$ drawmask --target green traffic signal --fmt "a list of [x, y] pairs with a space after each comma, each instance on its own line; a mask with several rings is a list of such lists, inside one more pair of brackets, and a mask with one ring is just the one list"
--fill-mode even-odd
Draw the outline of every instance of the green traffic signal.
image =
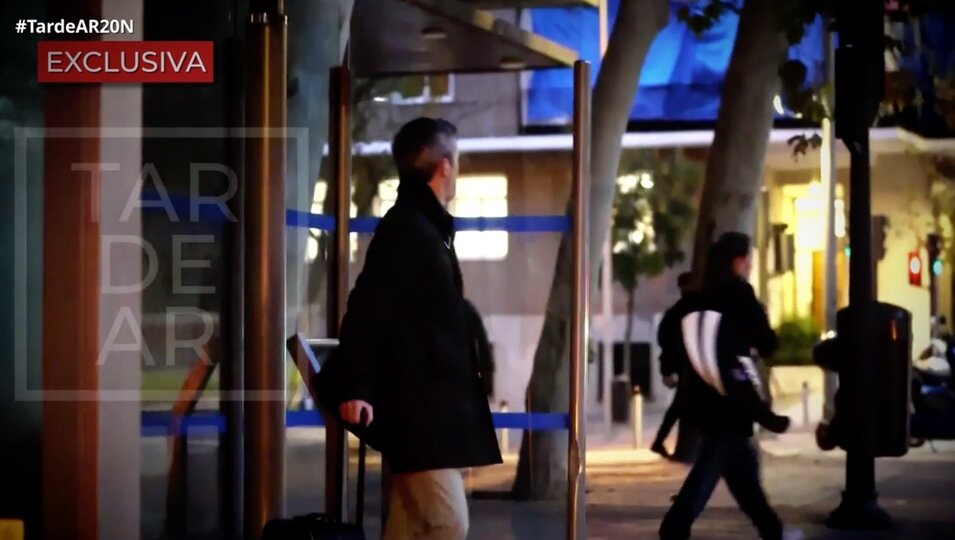
[[934, 259], [932, 266], [932, 271], [936, 276], [940, 276], [943, 271], [943, 263], [941, 259]]

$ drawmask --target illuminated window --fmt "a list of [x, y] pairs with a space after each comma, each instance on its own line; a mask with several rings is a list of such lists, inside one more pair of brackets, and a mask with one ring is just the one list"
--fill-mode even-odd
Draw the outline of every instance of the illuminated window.
[[[455, 200], [450, 204], [449, 212], [458, 217], [504, 217], [508, 215], [507, 178], [503, 176], [463, 176], [458, 178]], [[455, 248], [460, 260], [502, 260], [508, 255], [508, 231], [464, 231], [456, 233]], [[376, 215], [382, 216], [393, 206], [397, 198], [398, 186], [398, 179], [389, 179], [380, 183], [376, 203]]]
[[[508, 182], [505, 176], [469, 176], [458, 178], [455, 200], [450, 205], [451, 214], [460, 217], [504, 217], [508, 215]], [[455, 241], [456, 252], [461, 260], [502, 260], [508, 255], [508, 231], [463, 231], [457, 233]]]

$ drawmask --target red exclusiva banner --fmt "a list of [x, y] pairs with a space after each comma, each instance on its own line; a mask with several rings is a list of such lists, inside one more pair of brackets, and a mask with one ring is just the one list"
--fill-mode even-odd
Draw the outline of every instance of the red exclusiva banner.
[[37, 73], [39, 83], [213, 83], [213, 43], [209, 41], [39, 41], [38, 46]]

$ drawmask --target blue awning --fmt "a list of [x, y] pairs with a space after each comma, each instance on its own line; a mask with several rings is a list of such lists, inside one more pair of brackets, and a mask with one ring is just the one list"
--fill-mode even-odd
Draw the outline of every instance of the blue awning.
[[[671, 20], [653, 42], [641, 74], [637, 99], [629, 117], [633, 121], [712, 121], [716, 119], [720, 98], [720, 91], [734, 43], [739, 17], [734, 13], [727, 13], [705, 34], [697, 36], [683, 23], [677, 20], [676, 13], [679, 3], [671, 2]], [[559, 9], [536, 9], [531, 11], [531, 24], [535, 33], [578, 51], [581, 57], [593, 62], [592, 83], [600, 66], [597, 10], [584, 8], [563, 8]], [[572, 72], [566, 68], [533, 72], [527, 96], [526, 121], [531, 125], [568, 123], [571, 117], [573, 97], [572, 90]], [[823, 28], [820, 20], [807, 31], [802, 43], [790, 49], [789, 57], [801, 59], [808, 68], [810, 81], [818, 81], [823, 74]], [[620, 0], [609, 0], [609, 14], [611, 29]]]

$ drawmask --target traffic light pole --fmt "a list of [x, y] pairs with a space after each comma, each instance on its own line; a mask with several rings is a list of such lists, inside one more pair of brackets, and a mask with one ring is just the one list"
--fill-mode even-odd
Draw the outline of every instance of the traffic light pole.
[[881, 2], [866, 3], [864, 8], [855, 3], [841, 2], [836, 21], [839, 32], [839, 48], [836, 54], [836, 136], [843, 140], [851, 155], [849, 220], [852, 251], [850, 262], [850, 310], [852, 319], [849, 340], [852, 355], [840, 375], [841, 392], [846, 393], [842, 402], [848, 405], [846, 425], [852, 426], [847, 434], [846, 486], [840, 506], [831, 514], [827, 523], [832, 529], [869, 530], [888, 528], [891, 519], [878, 505], [875, 487], [875, 451], [878, 425], [873, 409], [875, 403], [877, 370], [871, 338], [875, 303], [872, 249], [869, 128], [874, 123], [881, 98], [884, 73], [884, 7]]
[[937, 233], [928, 234], [927, 241], [927, 251], [928, 255], [927, 262], [929, 278], [930, 308], [930, 337], [933, 339], [938, 337], [940, 328], [939, 319], [938, 294], [938, 274], [936, 274], [936, 260], [940, 258], [941, 244], [941, 238]]
[[871, 254], [872, 248], [870, 192], [869, 143], [867, 136], [853, 141], [845, 140], [851, 156], [850, 187], [851, 191], [850, 232], [853, 251], [850, 261], [850, 281], [849, 302], [853, 320], [850, 337], [851, 349], [855, 354], [849, 360], [848, 369], [843, 371], [841, 387], [848, 395], [850, 422], [858, 431], [850, 435], [846, 461], [846, 486], [840, 506], [831, 514], [827, 524], [835, 529], [860, 530], [882, 529], [889, 526], [890, 518], [878, 505], [875, 483], [875, 416], [871, 411], [875, 398], [875, 363], [871, 337], [874, 296], [873, 292], [874, 274]]

